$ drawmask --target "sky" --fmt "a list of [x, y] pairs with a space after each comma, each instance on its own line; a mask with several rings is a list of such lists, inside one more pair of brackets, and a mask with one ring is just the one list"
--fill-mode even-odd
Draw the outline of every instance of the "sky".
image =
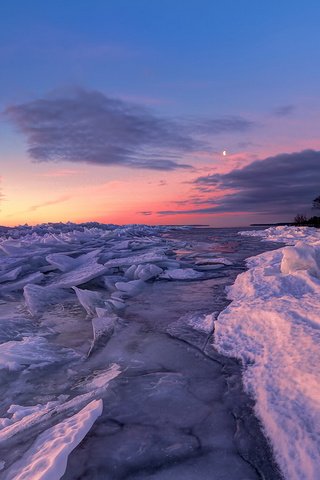
[[206, 224], [217, 227], [244, 226], [254, 223], [292, 221], [297, 213], [313, 215], [312, 200], [320, 194], [320, 95], [320, 2], [313, 0], [260, 0], [67, 0], [0, 0], [0, 224], [8, 226], [62, 221], [115, 223], [180, 224]]

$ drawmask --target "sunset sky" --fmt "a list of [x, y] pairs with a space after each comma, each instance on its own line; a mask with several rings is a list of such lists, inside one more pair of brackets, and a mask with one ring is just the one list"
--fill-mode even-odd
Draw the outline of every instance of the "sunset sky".
[[311, 215], [312, 200], [320, 194], [320, 95], [320, 2], [313, 0], [271, 0], [267, 2], [252, 0], [0, 0], [0, 150], [1, 174], [0, 225], [32, 224], [50, 221], [97, 221], [109, 223], [190, 224], [209, 224], [213, 226], [235, 226], [292, 220], [296, 213]]

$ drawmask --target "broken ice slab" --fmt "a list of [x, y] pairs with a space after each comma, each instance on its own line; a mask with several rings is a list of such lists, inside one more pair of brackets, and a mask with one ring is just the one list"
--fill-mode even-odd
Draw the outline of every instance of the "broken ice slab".
[[45, 275], [43, 273], [39, 272], [35, 272], [22, 278], [19, 280], [13, 282], [9, 282], [2, 285], [0, 285], [0, 292], [3, 293], [12, 292], [16, 291], [21, 290], [28, 284], [36, 284], [40, 283], [45, 279]]
[[155, 278], [159, 276], [163, 271], [163, 269], [156, 265], [152, 264], [142, 264], [138, 265], [131, 265], [125, 272], [125, 277], [126, 277], [131, 280], [136, 280], [141, 279], [139, 280], [147, 281]]
[[70, 271], [58, 276], [56, 280], [52, 282], [51, 286], [54, 286], [64, 288], [69, 288], [83, 284], [88, 282], [91, 280], [104, 274], [108, 269], [104, 266], [98, 263], [97, 263], [95, 259], [91, 259], [86, 262], [80, 265], [74, 269]]
[[154, 251], [148, 252], [144, 254], [138, 255], [133, 255], [122, 258], [116, 258], [108, 261], [104, 265], [109, 268], [122, 267], [129, 266], [135, 264], [150, 263], [154, 263], [164, 261], [168, 259], [163, 249], [159, 251]]
[[26, 337], [19, 341], [12, 340], [0, 345], [0, 370], [5, 369], [13, 371], [20, 370], [30, 367], [43, 367], [52, 363], [75, 359], [80, 357], [74, 350], [64, 348], [54, 344], [50, 344], [46, 338], [35, 336], [31, 337]]
[[24, 296], [27, 308], [32, 315], [36, 315], [46, 311], [49, 308], [61, 304], [70, 298], [70, 294], [65, 291], [65, 290], [50, 286], [44, 287], [29, 283], [24, 288]]
[[82, 265], [86, 264], [91, 260], [97, 258], [101, 251], [101, 249], [96, 249], [94, 250], [74, 258], [68, 255], [60, 253], [55, 253], [47, 255], [46, 259], [48, 263], [64, 273], [73, 270]]
[[105, 303], [102, 294], [98, 292], [85, 289], [80, 289], [76, 287], [72, 287], [76, 294], [79, 302], [86, 311], [88, 315], [95, 315], [97, 307], [104, 307]]
[[133, 281], [123, 282], [116, 282], [115, 286], [119, 292], [120, 292], [126, 297], [131, 297], [136, 295], [141, 292], [145, 284], [142, 280], [131, 280]]
[[162, 279], [175, 280], [187, 280], [198, 279], [202, 277], [203, 275], [202, 273], [195, 270], [191, 268], [186, 268], [182, 269], [171, 269], [167, 270], [158, 277]]

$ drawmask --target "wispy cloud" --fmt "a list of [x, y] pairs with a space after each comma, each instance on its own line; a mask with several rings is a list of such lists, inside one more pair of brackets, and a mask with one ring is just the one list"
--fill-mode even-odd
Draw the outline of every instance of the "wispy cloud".
[[171, 215], [205, 213], [209, 214], [233, 212], [249, 212], [263, 214], [294, 214], [298, 212], [305, 212], [310, 210], [313, 198], [320, 193], [319, 179], [320, 175], [320, 151], [306, 150], [301, 152], [291, 153], [285, 153], [254, 162], [240, 169], [236, 169], [224, 174], [215, 174], [199, 177], [193, 182], [198, 191], [219, 194], [218, 196], [205, 202], [201, 199], [201, 203], [207, 203], [206, 207], [181, 210], [170, 210], [157, 212], [163, 215]]
[[47, 172], [39, 173], [38, 172], [37, 176], [42, 177], [50, 177], [48, 178], [55, 177], [66, 177], [75, 175], [80, 173], [79, 170], [67, 169], [61, 169], [59, 170], [52, 170]]
[[278, 107], [273, 110], [273, 114], [276, 116], [281, 117], [289, 116], [293, 114], [296, 108], [294, 105], [284, 105]]
[[28, 208], [25, 212], [33, 212], [41, 208], [42, 208], [54, 205], [65, 202], [71, 198], [71, 196], [67, 195], [63, 195], [65, 196], [61, 196], [55, 199], [50, 200], [45, 202], [34, 205]]
[[189, 164], [179, 163], [185, 155], [201, 149], [210, 151], [211, 147], [207, 137], [224, 133], [241, 132], [251, 129], [253, 125], [252, 121], [239, 117], [227, 117], [212, 119], [201, 119], [191, 118], [183, 120], [161, 117], [144, 107], [121, 100], [108, 97], [101, 92], [73, 89], [72, 91], [56, 93], [27, 103], [7, 107], [6, 114], [26, 137], [29, 145], [28, 152], [35, 161], [44, 162], [58, 161], [83, 162], [101, 165], [116, 165], [134, 168], [144, 168], [158, 170], [172, 170], [193, 168]]

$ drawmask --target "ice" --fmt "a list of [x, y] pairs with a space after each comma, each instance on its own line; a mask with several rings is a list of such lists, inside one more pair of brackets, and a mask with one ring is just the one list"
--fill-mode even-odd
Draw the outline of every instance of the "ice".
[[233, 262], [225, 258], [221, 257], [212, 257], [214, 258], [208, 257], [201, 257], [200, 259], [195, 262], [195, 263], [197, 266], [202, 265], [200, 266], [207, 265], [211, 265], [220, 264], [224, 265], [229, 266], [233, 264]]
[[38, 404], [31, 406], [11, 405], [6, 413], [11, 415], [11, 417], [5, 417], [0, 419], [0, 430], [10, 425], [15, 424], [13, 428], [6, 428], [4, 431], [0, 432], [0, 441], [3, 441], [4, 438], [8, 440], [8, 432], [16, 431], [16, 428], [18, 425], [23, 428], [22, 425], [25, 427], [31, 419], [34, 421], [38, 418], [42, 416], [59, 403], [60, 402], [49, 402], [45, 405]]
[[22, 267], [17, 267], [8, 272], [1, 274], [0, 275], [0, 283], [16, 280], [22, 270]]
[[9, 314], [0, 317], [0, 344], [6, 342], [10, 340], [21, 340], [25, 337], [37, 335], [41, 336], [48, 335], [50, 331], [49, 330], [38, 325], [33, 323], [30, 318], [26, 318], [26, 316], [17, 316], [16, 318], [12, 318], [12, 316], [9, 312]]
[[127, 297], [135, 296], [136, 295], [142, 290], [144, 286], [144, 282], [141, 280], [131, 280], [133, 281], [123, 282], [117, 282], [115, 285], [116, 288]]
[[36, 315], [41, 313], [45, 311], [51, 307], [56, 306], [63, 303], [70, 296], [64, 290], [49, 286], [45, 287], [33, 284], [27, 284], [24, 288], [24, 296], [27, 308], [32, 315]]
[[75, 292], [80, 303], [86, 311], [88, 315], [94, 315], [96, 312], [96, 307], [103, 307], [105, 303], [103, 300], [102, 295], [99, 293], [94, 291], [82, 289], [76, 288], [78, 287], [72, 287]]
[[23, 369], [28, 366], [32, 366], [32, 368], [45, 366], [55, 362], [60, 362], [63, 360], [69, 360], [77, 358], [77, 354], [73, 351], [68, 349], [59, 347], [55, 345], [50, 344], [46, 338], [33, 336], [35, 337], [26, 337], [19, 341], [9, 341], [0, 345], [0, 369], [7, 369], [13, 371]]
[[186, 268], [182, 269], [181, 268], [177, 269], [171, 269], [166, 271], [159, 276], [159, 277], [163, 279], [174, 280], [189, 280], [198, 279], [202, 277], [203, 275], [202, 273], [195, 270], [191, 268]]
[[320, 338], [320, 295], [319, 264], [320, 232], [313, 229], [278, 227], [259, 232], [263, 238], [281, 241], [289, 241], [292, 246], [265, 253], [248, 260], [249, 270], [238, 276], [236, 282], [229, 290], [228, 295], [232, 302], [219, 316], [215, 328], [215, 344], [223, 354], [240, 358], [244, 367], [244, 383], [246, 388], [254, 397], [256, 401], [255, 409], [272, 444], [276, 458], [286, 479], [291, 480], [313, 480], [318, 479], [320, 446], [319, 436], [320, 414], [320, 398], [319, 394], [320, 376], [318, 367], [320, 360], [319, 344]]
[[114, 294], [112, 296], [107, 302], [110, 305], [117, 311], [118, 310], [123, 310], [126, 306], [126, 302], [122, 299], [116, 296], [113, 296]]
[[52, 286], [56, 286], [62, 288], [68, 288], [86, 283], [95, 278], [103, 275], [107, 271], [106, 267], [100, 264], [94, 259], [90, 259], [84, 263], [82, 263], [77, 267], [69, 272], [60, 275], [56, 281], [52, 283]]
[[22, 278], [21, 279], [14, 282], [10, 282], [3, 285], [0, 285], [0, 292], [3, 293], [12, 292], [20, 290], [22, 290], [26, 285], [31, 284], [36, 284], [41, 283], [44, 279], [45, 277], [43, 273], [39, 272], [35, 272]]
[[98, 417], [102, 414], [103, 406], [102, 400], [93, 400], [78, 413], [52, 427], [41, 434], [29, 450], [25, 453], [23, 457], [11, 467], [6, 477], [7, 480], [57, 480], [62, 477], [66, 469], [68, 457], [71, 451], [74, 450], [87, 434]]
[[126, 277], [131, 280], [138, 279], [142, 279], [140, 280], [147, 281], [153, 279], [159, 276], [163, 271], [163, 269], [153, 264], [143, 264], [145, 265], [139, 264], [141, 265], [131, 265], [125, 272], [125, 277]]
[[115, 363], [110, 366], [110, 368], [104, 371], [99, 371], [95, 372], [92, 376], [81, 383], [77, 386], [87, 391], [92, 391], [103, 392], [111, 381], [115, 378], [120, 375], [121, 371], [120, 366]]
[[165, 254], [164, 250], [156, 250], [139, 255], [133, 255], [122, 258], [116, 258], [108, 261], [104, 265], [109, 268], [116, 268], [129, 266], [134, 264], [136, 265], [146, 263], [154, 263], [163, 261], [167, 260], [167, 256]]
[[71, 270], [78, 266], [77, 260], [64, 254], [58, 253], [55, 254], [51, 254], [47, 256], [46, 257], [47, 262], [55, 268], [56, 268], [63, 272], [66, 272]]
[[58, 269], [63, 272], [67, 272], [87, 263], [89, 261], [97, 258], [101, 251], [100, 249], [96, 249], [92, 251], [74, 258], [64, 254], [59, 253], [47, 255], [46, 257], [46, 261]]
[[105, 345], [109, 339], [112, 335], [114, 331], [115, 325], [119, 318], [114, 314], [108, 314], [107, 312], [102, 316], [94, 317], [92, 320], [93, 334], [93, 338], [90, 349], [88, 353], [88, 356], [93, 353], [95, 349], [99, 348], [102, 340]]

